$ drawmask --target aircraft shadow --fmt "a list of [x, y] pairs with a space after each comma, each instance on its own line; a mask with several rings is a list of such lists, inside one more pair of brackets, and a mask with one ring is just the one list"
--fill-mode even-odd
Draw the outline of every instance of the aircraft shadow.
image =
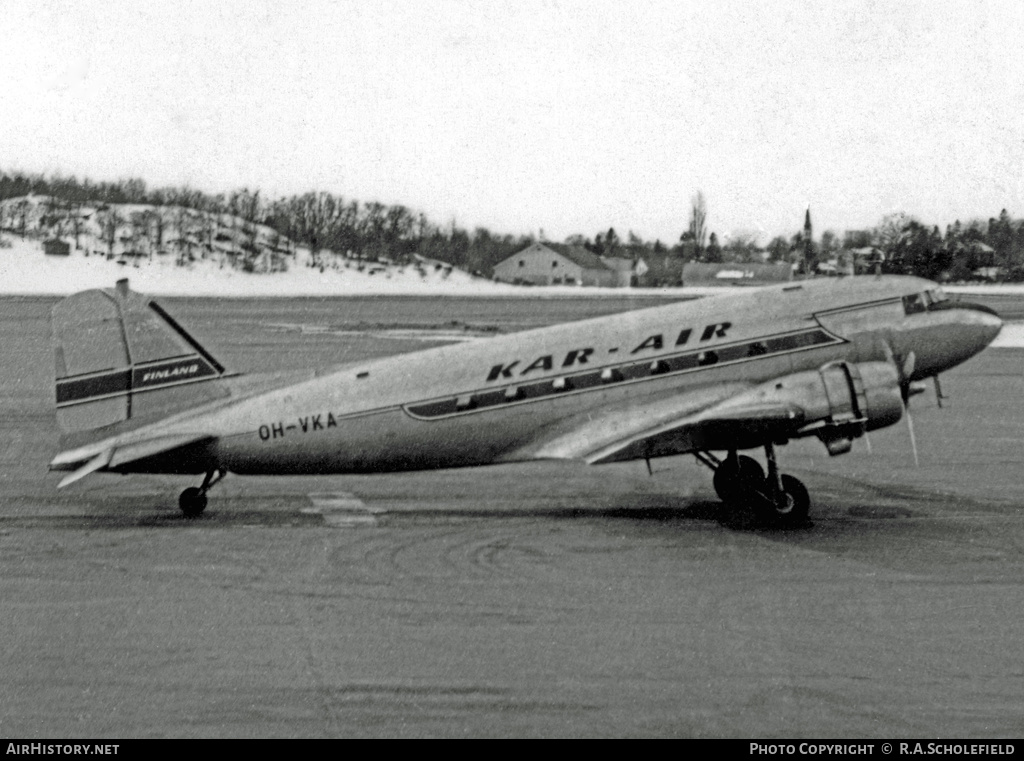
[[[715, 522], [728, 529], [740, 531], [785, 528], [749, 510], [725, 508], [720, 501], [666, 496], [655, 501], [647, 497], [647, 504], [551, 505], [463, 508], [407, 507], [341, 514], [367, 518], [352, 525], [397, 526], [414, 523], [468, 521], [550, 520], [555, 521], [621, 521], [643, 524], [686, 524]], [[226, 499], [213, 502], [204, 514], [190, 519], [172, 507], [157, 508], [146, 500], [134, 497], [129, 499], [107, 499], [79, 514], [43, 515], [27, 515], [0, 517], [0, 528], [42, 528], [72, 530], [122, 530], [126, 528], [245, 527], [307, 528], [329, 525], [327, 517], [339, 514], [311, 512], [303, 498], [267, 500], [267, 507], [254, 507], [252, 499]], [[810, 528], [814, 524], [809, 521], [804, 526], [784, 527], [788, 530]]]

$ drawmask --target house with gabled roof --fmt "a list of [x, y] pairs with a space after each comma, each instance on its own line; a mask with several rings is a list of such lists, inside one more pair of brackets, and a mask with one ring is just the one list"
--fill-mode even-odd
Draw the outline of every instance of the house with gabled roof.
[[542, 241], [532, 245], [498, 263], [493, 269], [494, 279], [507, 283], [538, 285], [557, 285], [561, 284], [612, 287], [629, 287], [633, 271], [633, 262], [625, 269], [618, 260], [611, 263], [581, 246]]

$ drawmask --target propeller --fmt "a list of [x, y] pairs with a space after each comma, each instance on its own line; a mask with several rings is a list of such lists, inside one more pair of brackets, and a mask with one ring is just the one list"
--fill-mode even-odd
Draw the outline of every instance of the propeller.
[[896, 367], [901, 395], [906, 415], [907, 425], [915, 467], [920, 466], [912, 413], [910, 407], [910, 397], [922, 392], [922, 388], [911, 383], [910, 379], [914, 372], [916, 361], [916, 354], [911, 350], [899, 363], [891, 347], [887, 341], [882, 342], [887, 359]]
[[905, 357], [900, 374], [901, 378], [900, 382], [901, 392], [903, 399], [915, 467], [920, 467], [916, 438], [910, 404], [910, 398], [917, 393], [921, 393], [922, 389], [913, 387], [909, 380], [913, 373], [916, 362], [916, 354], [912, 351]]

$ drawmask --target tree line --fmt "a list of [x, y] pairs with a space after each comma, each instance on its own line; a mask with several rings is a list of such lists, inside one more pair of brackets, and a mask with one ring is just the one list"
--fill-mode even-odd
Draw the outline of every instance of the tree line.
[[[149, 188], [144, 180], [136, 178], [100, 182], [68, 176], [0, 170], [0, 201], [31, 195], [48, 197], [65, 209], [93, 205], [140, 204], [172, 210], [171, 215], [190, 209], [209, 214], [225, 214], [243, 220], [246, 225], [266, 225], [295, 244], [315, 250], [326, 249], [360, 260], [408, 263], [414, 254], [445, 262], [471, 272], [489, 272], [494, 265], [534, 242], [534, 236], [499, 234], [479, 226], [470, 232], [454, 223], [440, 224], [403, 205], [388, 205], [377, 202], [364, 203], [326, 192], [313, 192], [267, 200], [260, 191], [244, 188], [213, 195], [190, 187]], [[0, 227], [17, 230], [18, 220], [0, 220]]]
[[[0, 170], [0, 201], [32, 194], [50, 197], [68, 208], [97, 204], [137, 204], [231, 215], [253, 225], [266, 225], [295, 244], [315, 250], [326, 249], [358, 259], [406, 263], [416, 254], [488, 276], [494, 265], [538, 240], [531, 234], [497, 234], [481, 226], [469, 231], [454, 223], [440, 224], [405, 206], [360, 201], [321, 191], [268, 200], [259, 190], [244, 188], [213, 195], [187, 186], [149, 188], [144, 180], [135, 178], [99, 182], [68, 176]], [[669, 284], [685, 262], [791, 262], [808, 273], [817, 272], [819, 263], [835, 261], [840, 271], [879, 269], [884, 273], [916, 275], [937, 280], [993, 279], [1024, 282], [1024, 222], [1012, 219], [1005, 209], [989, 220], [956, 221], [943, 232], [902, 213], [888, 214], [875, 228], [837, 233], [827, 229], [818, 239], [805, 240], [804, 230], [774, 238], [763, 248], [755, 233], [737, 232], [723, 241], [708, 229], [708, 205], [701, 191], [691, 200], [688, 226], [676, 242], [646, 241], [630, 230], [624, 239], [611, 227], [590, 237], [578, 233], [563, 241], [603, 256], [644, 259], [659, 281]], [[16, 221], [0, 219], [0, 227], [16, 228]]]

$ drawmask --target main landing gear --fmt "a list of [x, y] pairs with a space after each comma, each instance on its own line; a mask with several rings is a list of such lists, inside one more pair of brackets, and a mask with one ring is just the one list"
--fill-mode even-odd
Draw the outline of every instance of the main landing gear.
[[732, 450], [724, 460], [719, 459], [709, 452], [695, 452], [699, 461], [714, 471], [713, 482], [717, 494], [729, 508], [751, 507], [761, 517], [777, 524], [789, 527], [807, 524], [810, 503], [809, 494], [802, 482], [792, 476], [779, 473], [773, 443], [764, 445], [768, 470], [767, 476], [756, 460]]
[[214, 485], [224, 478], [227, 472], [225, 469], [210, 470], [206, 475], [200, 487], [190, 487], [183, 490], [179, 497], [179, 506], [185, 518], [195, 518], [202, 514], [207, 505], [206, 492]]

